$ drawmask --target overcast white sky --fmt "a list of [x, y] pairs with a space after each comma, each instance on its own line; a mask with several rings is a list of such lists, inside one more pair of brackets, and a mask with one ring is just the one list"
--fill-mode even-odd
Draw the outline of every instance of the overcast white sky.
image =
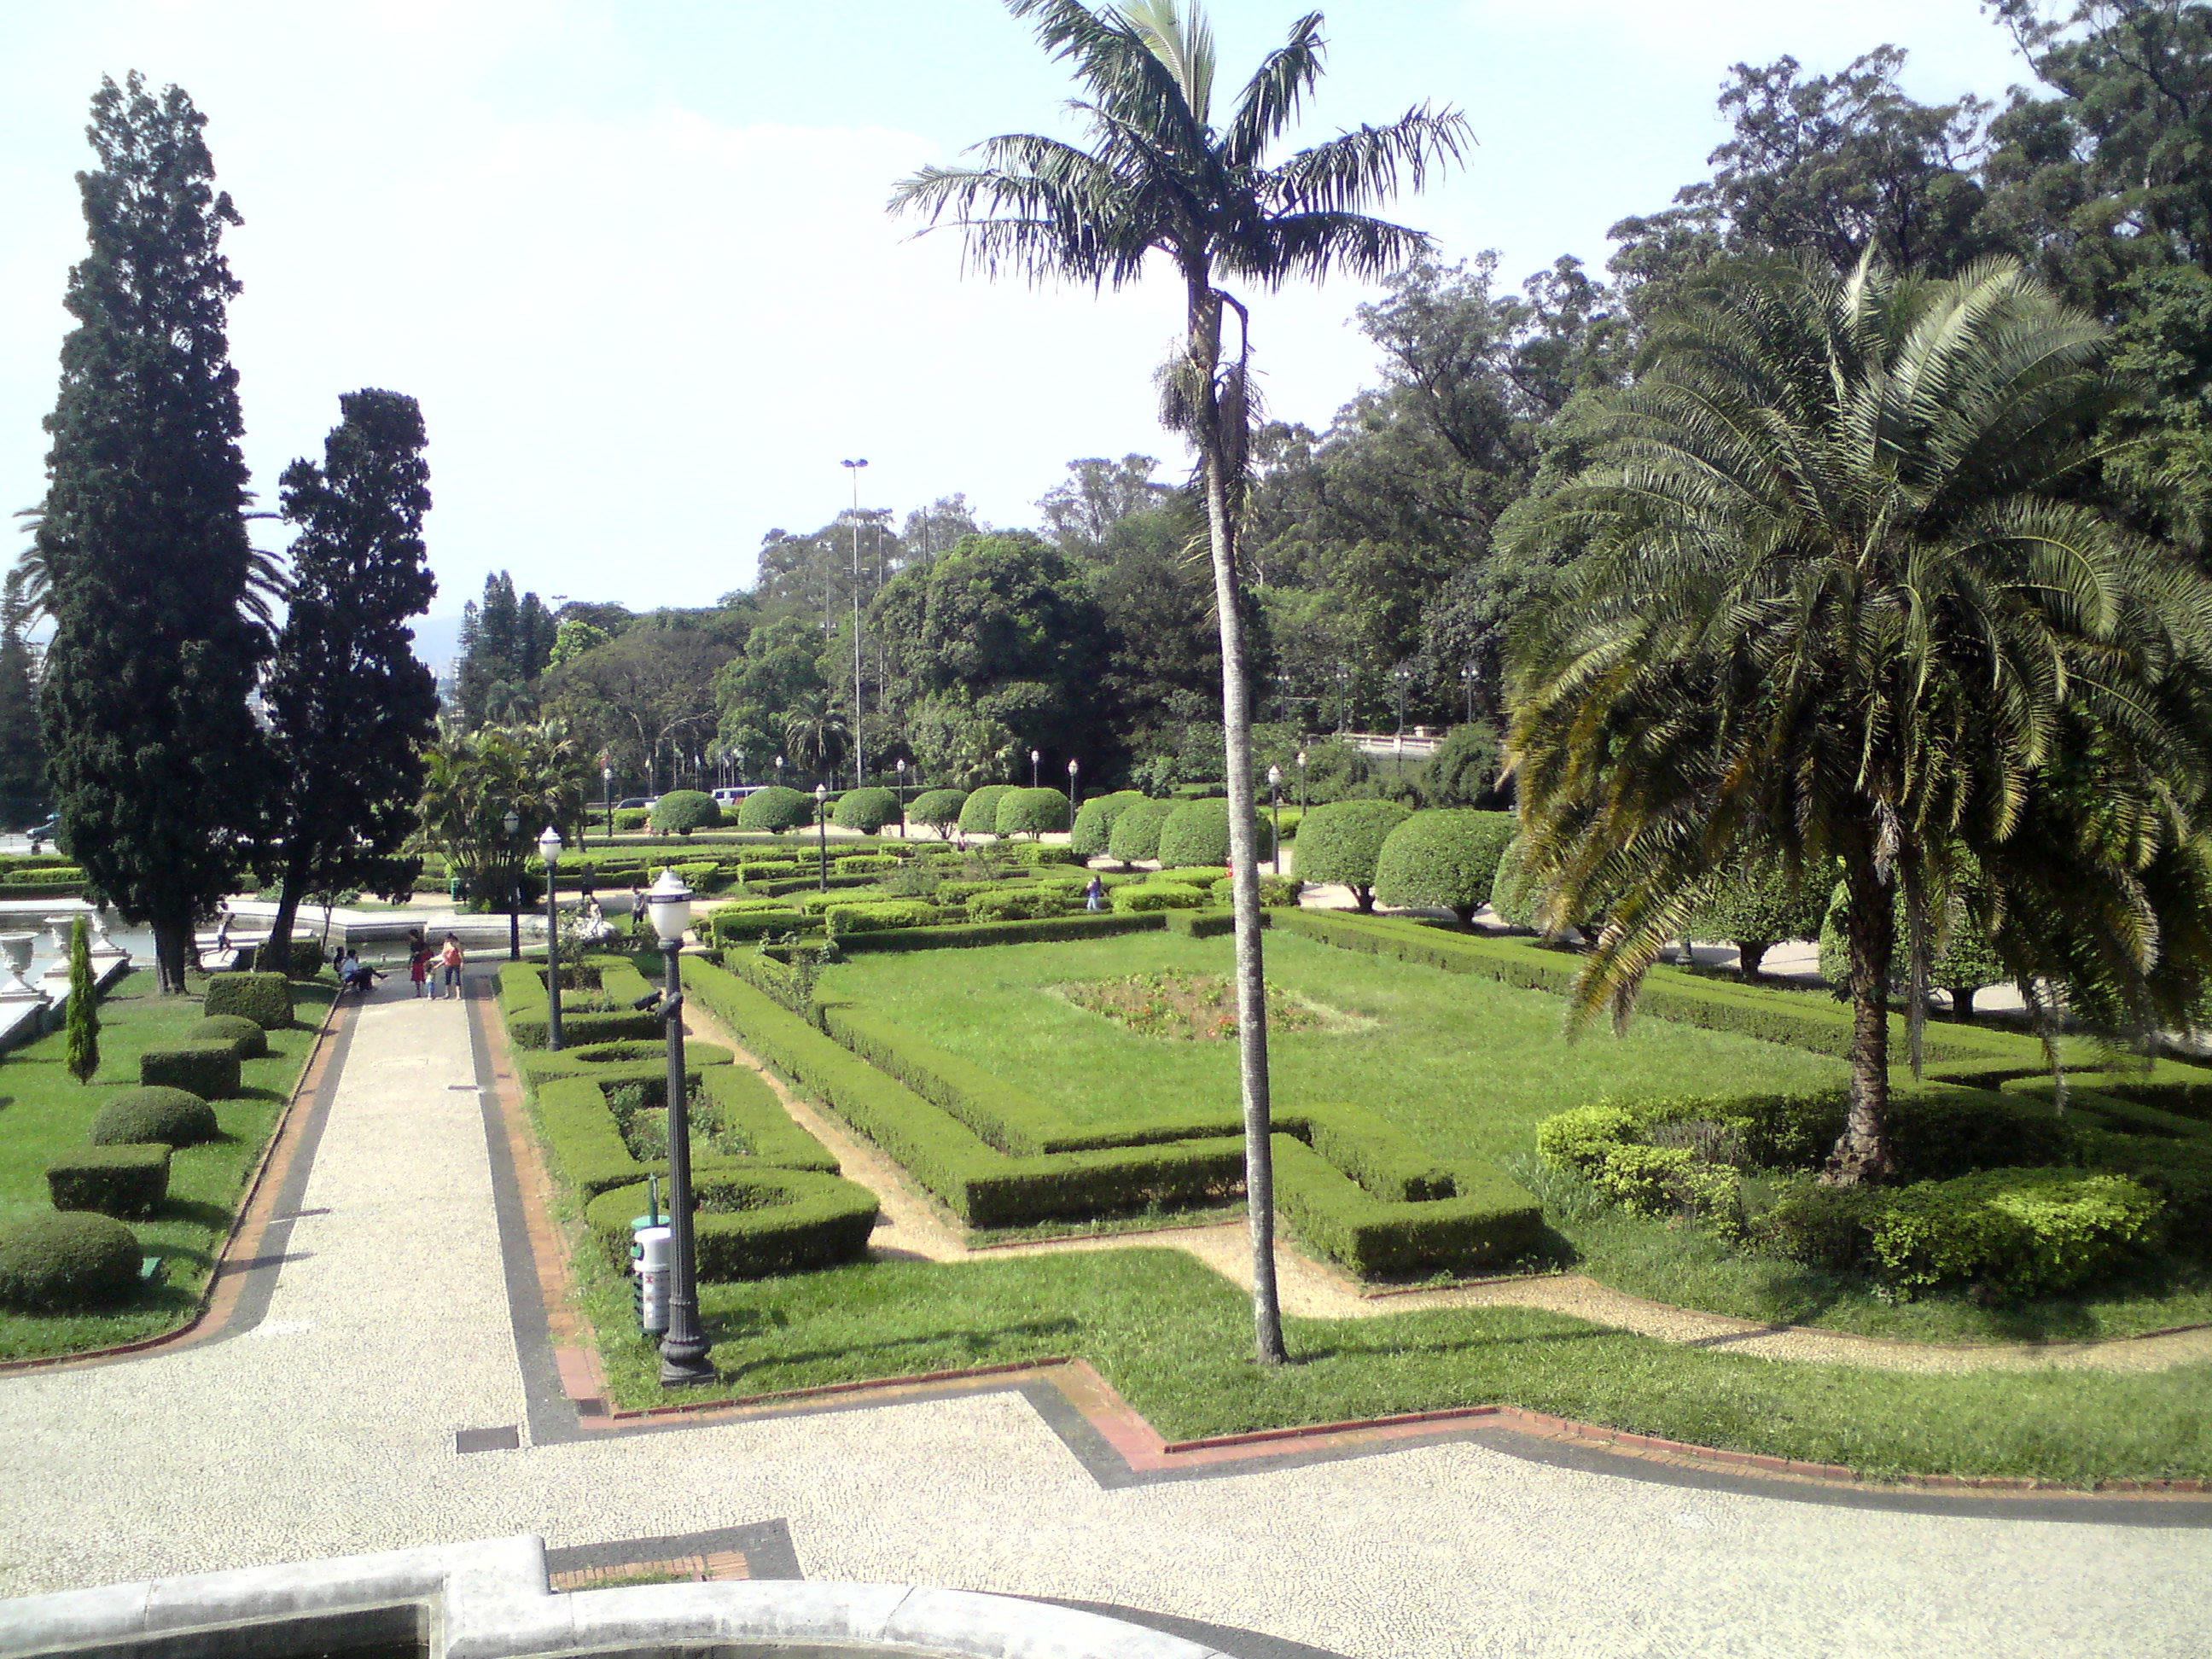
[[[695, 605], [748, 581], [764, 532], [820, 525], [848, 499], [841, 458], [867, 456], [863, 503], [900, 509], [964, 489], [990, 522], [1021, 525], [1071, 457], [1140, 450], [1182, 461], [1153, 416], [1150, 374], [1176, 330], [1176, 292], [1164, 280], [1106, 298], [964, 279], [950, 236], [913, 239], [882, 210], [896, 177], [996, 132], [1054, 128], [1067, 82], [996, 0], [11, 0], [0, 6], [0, 508], [39, 499], [66, 269], [83, 248], [76, 187], [88, 99], [103, 72], [181, 83], [207, 114], [218, 173], [246, 219], [226, 243], [245, 291], [231, 313], [256, 481], [265, 492], [290, 456], [319, 453], [341, 391], [376, 384], [418, 396], [431, 432], [439, 616], [451, 614], [499, 567], [543, 594]], [[1331, 74], [1304, 131], [1311, 138], [1429, 100], [1463, 109], [1482, 143], [1469, 168], [1394, 214], [1434, 234], [1451, 258], [1495, 246], [1514, 281], [1567, 252], [1601, 264], [1610, 223], [1663, 205], [1720, 138], [1712, 99], [1729, 63], [1791, 53], [1821, 71], [1887, 40], [1910, 48], [1917, 95], [2000, 94], [2025, 71], [1972, 0], [1340, 0], [1328, 9]], [[1272, 412], [1320, 424], [1370, 374], [1371, 358], [1348, 319], [1363, 291], [1343, 283], [1262, 300], [1255, 326]], [[1241, 78], [1307, 7], [1283, 0], [1215, 0], [1225, 81]]]

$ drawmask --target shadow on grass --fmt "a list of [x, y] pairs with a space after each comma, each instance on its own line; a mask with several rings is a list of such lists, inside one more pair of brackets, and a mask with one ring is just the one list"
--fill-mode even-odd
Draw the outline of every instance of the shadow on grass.
[[1386, 1349], [1358, 1343], [1299, 1345], [1293, 1354], [1293, 1364], [1305, 1364], [1333, 1359], [1368, 1360], [1384, 1353], [1394, 1359], [1420, 1356], [1447, 1357], [1508, 1350], [1558, 1346], [1614, 1340], [1620, 1333], [1602, 1327], [1588, 1326], [1582, 1328], [1447, 1340], [1391, 1338]]
[[219, 1238], [228, 1233], [233, 1213], [228, 1207], [207, 1200], [171, 1197], [166, 1200], [153, 1218], [163, 1222], [182, 1223], [206, 1229], [211, 1236]]
[[[952, 1356], [947, 1362], [932, 1364], [932, 1369], [956, 1368], [962, 1363], [988, 1363], [1023, 1356], [1003, 1352], [1001, 1344], [1072, 1335], [1081, 1328], [1077, 1320], [1063, 1317], [1013, 1323], [982, 1329], [944, 1329], [877, 1341], [778, 1352], [772, 1356], [716, 1367], [726, 1376], [735, 1378], [755, 1370], [783, 1370], [872, 1356], [879, 1357], [878, 1374], [892, 1375], [903, 1369], [901, 1357], [930, 1350]], [[733, 1335], [724, 1331], [727, 1320], [708, 1320], [709, 1344], [741, 1340], [782, 1322], [757, 1319], [750, 1322], [754, 1330]]]

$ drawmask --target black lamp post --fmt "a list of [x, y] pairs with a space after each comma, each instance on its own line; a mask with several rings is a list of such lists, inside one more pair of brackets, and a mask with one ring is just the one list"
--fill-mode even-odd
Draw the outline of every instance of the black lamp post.
[[1072, 846], [1077, 811], [1078, 781], [1079, 762], [1072, 757], [1067, 763], [1068, 783], [1069, 821], [1068, 825]]
[[1032, 790], [1038, 787], [1038, 769], [1041, 757], [1040, 750], [1033, 748], [1030, 751], [1032, 771]]
[[517, 811], [511, 809], [506, 813], [502, 822], [507, 842], [510, 877], [510, 960], [520, 961], [519, 918], [522, 870], [519, 848], [516, 841], [521, 823]]
[[556, 888], [558, 860], [564, 843], [556, 830], [549, 824], [539, 838], [538, 843], [546, 870], [549, 1017], [547, 1039], [548, 1049], [557, 1051], [563, 1047]]
[[1396, 773], [1402, 775], [1406, 690], [1412, 674], [1411, 666], [1401, 663], [1392, 672], [1397, 684], [1397, 706], [1395, 768]]
[[1297, 753], [1296, 760], [1299, 769], [1300, 785], [1300, 811], [1303, 815], [1308, 805], [1307, 773], [1308, 757], [1307, 751], [1302, 749]]
[[902, 757], [895, 762], [901, 839], [906, 839], [908, 835], [905, 793], [908, 762]]
[[1466, 690], [1466, 720], [1471, 723], [1474, 718], [1474, 691], [1479, 675], [1476, 665], [1470, 663], [1462, 667], [1461, 674]]
[[826, 784], [817, 783], [815, 793], [817, 810], [819, 871], [819, 891], [827, 894], [826, 830], [826, 803], [828, 792]]
[[611, 842], [615, 831], [614, 811], [611, 787], [612, 772], [611, 765], [602, 765], [603, 791], [606, 831]]
[[784, 782], [784, 773], [786, 763], [786, 757], [781, 754], [775, 757], [775, 764], [777, 787], [781, 787]]
[[1279, 822], [1281, 771], [1279, 765], [1271, 765], [1266, 776], [1270, 790], [1273, 819], [1273, 873], [1280, 876], [1280, 830]]
[[662, 1011], [666, 1030], [670, 1225], [672, 1259], [668, 1305], [669, 1326], [661, 1345], [660, 1382], [664, 1387], [693, 1386], [715, 1380], [698, 1313], [688, 1120], [688, 1092], [684, 1043], [680, 954], [690, 915], [692, 896], [674, 868], [665, 868], [648, 896], [649, 912], [665, 959]]

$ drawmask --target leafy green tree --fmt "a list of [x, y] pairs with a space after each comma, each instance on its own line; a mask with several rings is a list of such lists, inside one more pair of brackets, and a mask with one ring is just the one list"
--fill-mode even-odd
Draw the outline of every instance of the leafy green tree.
[[1226, 866], [1230, 860], [1228, 805], [1224, 800], [1212, 799], [1188, 802], [1176, 807], [1161, 825], [1157, 854], [1164, 868]]
[[671, 833], [687, 837], [697, 829], [718, 827], [723, 821], [720, 806], [710, 794], [695, 790], [672, 790], [657, 798], [647, 819], [651, 829], [658, 833]]
[[[1239, 1041], [1254, 1261], [1256, 1352], [1262, 1364], [1285, 1358], [1273, 1278], [1272, 1164], [1247, 671], [1237, 545], [1248, 478], [1253, 404], [1245, 307], [1218, 284], [1225, 277], [1272, 289], [1292, 275], [1342, 270], [1371, 281], [1425, 249], [1425, 238], [1358, 210], [1461, 153], [1468, 137], [1461, 117], [1418, 109], [1388, 127], [1361, 126], [1268, 167], [1266, 158], [1321, 76], [1320, 15], [1297, 22], [1287, 43], [1264, 60], [1219, 127], [1213, 125], [1214, 41], [1201, 9], [1182, 15], [1175, 0], [1133, 0], [1102, 12], [1073, 0], [1007, 0], [1015, 16], [1036, 19], [1041, 43], [1071, 64], [1087, 96], [1075, 106], [1091, 130], [1092, 149], [1026, 134], [988, 140], [981, 167], [927, 167], [898, 186], [893, 205], [959, 225], [982, 268], [1119, 287], [1136, 280], [1155, 252], [1166, 255], [1184, 283], [1185, 347], [1162, 372], [1163, 414], [1197, 449], [1201, 463], [1219, 626], [1236, 891]], [[1224, 319], [1235, 313], [1238, 343], [1224, 351]]]
[[90, 134], [98, 165], [79, 176], [90, 251], [70, 274], [66, 305], [77, 324], [65, 339], [36, 550], [55, 624], [40, 690], [43, 738], [63, 830], [92, 887], [152, 928], [161, 991], [181, 994], [195, 921], [234, 888], [270, 788], [270, 754], [247, 705], [270, 637], [252, 610], [255, 559], [246, 535], [247, 479], [235, 372], [227, 357], [227, 303], [238, 289], [219, 245], [223, 228], [240, 222], [227, 194], [216, 191], [201, 115], [179, 88], [153, 94], [135, 74], [122, 88], [105, 80], [93, 100]]
[[502, 570], [487, 577], [482, 603], [465, 605], [455, 679], [455, 698], [459, 716], [468, 726], [528, 719], [537, 712], [537, 683], [550, 662], [558, 629], [550, 613], [535, 592], [518, 596], [510, 574]]
[[1161, 834], [1166, 820], [1180, 803], [1166, 799], [1140, 799], [1128, 805], [1115, 818], [1109, 836], [1109, 854], [1127, 866], [1158, 857]]
[[[1549, 503], [1542, 532], [1585, 545], [1571, 603], [1532, 619], [1516, 647], [1516, 707], [1509, 738], [1532, 878], [1551, 921], [1602, 909], [1610, 916], [1577, 984], [1577, 1017], [1609, 1005], [1625, 1018], [1639, 975], [1693, 907], [1711, 870], [1741, 860], [1842, 866], [1853, 1020], [1850, 1110], [1827, 1175], [1847, 1184], [1889, 1174], [1887, 1001], [1901, 891], [1909, 916], [1939, 915], [1968, 855], [2007, 907], [1998, 947], [2021, 975], [2064, 977], [2075, 1012], [2113, 1031], [2185, 1021], [2204, 987], [2208, 950], [2193, 908], [2204, 888], [2202, 853], [2212, 584], [2175, 556], [2058, 491], [2094, 454], [2089, 434], [2115, 394], [2106, 331], [2008, 264], [1983, 265], [1953, 281], [1770, 264], [1726, 272], [1656, 325], [1633, 387], [1607, 398], [1589, 471]], [[1926, 983], [1925, 927], [1909, 930], [1913, 983]]]
[[1016, 788], [1000, 798], [993, 831], [1001, 839], [1024, 833], [1035, 838], [1070, 829], [1071, 806], [1066, 793], [1052, 787]]
[[1153, 480], [1160, 462], [1150, 456], [1130, 453], [1117, 462], [1100, 456], [1069, 461], [1066, 477], [1037, 501], [1048, 537], [1065, 552], [1078, 557], [1095, 556], [1113, 529], [1130, 518], [1158, 509], [1172, 493], [1170, 488]]
[[[423, 833], [441, 849], [471, 899], [490, 908], [504, 908], [512, 896], [514, 878], [543, 827], [577, 822], [594, 783], [587, 755], [562, 726], [553, 721], [529, 726], [447, 731], [429, 749], [422, 816]], [[504, 824], [510, 811], [519, 821], [512, 835]]]
[[416, 830], [439, 706], [434, 676], [413, 654], [409, 619], [424, 613], [435, 591], [421, 532], [430, 502], [424, 424], [414, 398], [387, 391], [362, 390], [340, 398], [341, 421], [326, 437], [323, 465], [296, 459], [281, 477], [283, 514], [295, 527], [292, 595], [263, 692], [279, 767], [270, 861], [282, 883], [277, 912], [270, 929], [269, 961], [289, 967], [290, 935], [299, 906], [307, 895], [355, 888], [398, 898], [411, 891], [422, 861], [402, 852]]
[[1079, 858], [1086, 860], [1106, 854], [1114, 824], [1128, 807], [1146, 798], [1136, 791], [1124, 791], [1086, 799], [1079, 810], [1072, 837], [1073, 849]]
[[1797, 872], [1770, 861], [1732, 867], [1716, 879], [1683, 923], [1683, 937], [1687, 940], [1723, 939], [1733, 943], [1739, 952], [1739, 971], [1745, 979], [1757, 979], [1765, 957], [1774, 945], [1784, 941], [1819, 939], [1833, 884], [1827, 871]]
[[1496, 726], [1484, 720], [1455, 725], [1449, 731], [1435, 754], [1414, 778], [1421, 800], [1434, 807], [1489, 807], [1498, 803], [1500, 789], [1498, 773], [1502, 735]]
[[966, 792], [956, 789], [932, 789], [914, 799], [908, 811], [909, 819], [931, 830], [942, 838], [948, 837], [957, 826], [967, 799]]
[[1386, 904], [1406, 908], [1436, 907], [1448, 909], [1464, 925], [1490, 897], [1501, 858], [1515, 831], [1511, 814], [1462, 809], [1431, 809], [1414, 812], [1389, 831], [1375, 864], [1374, 895]]
[[846, 792], [837, 801], [832, 821], [837, 827], [856, 830], [864, 835], [874, 835], [899, 816], [898, 797], [890, 788], [862, 787]]
[[80, 1084], [90, 1083], [100, 1066], [100, 1022], [97, 1009], [98, 988], [90, 962], [89, 932], [87, 918], [80, 913], [70, 923], [68, 1001], [65, 1013], [67, 1068]]
[[[537, 700], [549, 715], [561, 720], [586, 749], [610, 750], [620, 772], [653, 778], [662, 756], [701, 754], [717, 729], [715, 679], [739, 649], [712, 613], [665, 611], [640, 618], [621, 634], [546, 670], [538, 684]], [[678, 769], [671, 762], [670, 785]]]
[[1389, 836], [1412, 815], [1408, 808], [1394, 801], [1354, 799], [1314, 806], [1302, 817], [1296, 845], [1296, 873], [1304, 882], [1342, 884], [1352, 889], [1357, 910], [1364, 914], [1372, 912], [1375, 883], [1382, 850]]
[[789, 830], [808, 826], [814, 823], [816, 801], [811, 793], [781, 786], [770, 786], [757, 790], [744, 798], [739, 816], [739, 829], [749, 832], [781, 834]]
[[793, 764], [801, 771], [815, 775], [825, 782], [831, 782], [847, 750], [851, 734], [845, 714], [827, 692], [810, 693], [785, 712], [784, 749]]
[[957, 824], [959, 830], [970, 835], [996, 835], [1000, 805], [1013, 791], [1015, 785], [993, 784], [975, 790], [966, 797]]
[[15, 827], [33, 823], [42, 817], [48, 793], [32, 653], [26, 635], [31, 608], [24, 592], [28, 574], [20, 568], [9, 572], [0, 587], [0, 822]]

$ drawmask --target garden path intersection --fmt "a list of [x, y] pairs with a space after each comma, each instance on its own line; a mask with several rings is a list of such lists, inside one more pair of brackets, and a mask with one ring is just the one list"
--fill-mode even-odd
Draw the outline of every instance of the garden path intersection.
[[[0, 1594], [11, 1595], [459, 1540], [536, 1532], [557, 1548], [773, 1529], [807, 1577], [928, 1583], [1127, 1607], [1273, 1637], [1243, 1651], [1355, 1655], [2202, 1655], [2212, 1650], [2212, 1537], [2194, 1504], [2058, 1521], [2029, 1500], [1925, 1498], [1880, 1503], [1554, 1449], [1491, 1428], [1191, 1471], [1203, 1479], [1107, 1479], [1115, 1462], [1053, 1413], [1053, 1393], [1024, 1382], [820, 1401], [810, 1409], [622, 1428], [579, 1419], [557, 1386], [522, 1201], [529, 1178], [506, 1138], [487, 1005], [413, 1001], [392, 990], [341, 1016], [293, 1170], [273, 1198], [285, 1217], [254, 1258], [259, 1283], [211, 1339], [106, 1363], [0, 1375]], [[457, 1433], [511, 1426], [515, 1449], [459, 1452]]]

